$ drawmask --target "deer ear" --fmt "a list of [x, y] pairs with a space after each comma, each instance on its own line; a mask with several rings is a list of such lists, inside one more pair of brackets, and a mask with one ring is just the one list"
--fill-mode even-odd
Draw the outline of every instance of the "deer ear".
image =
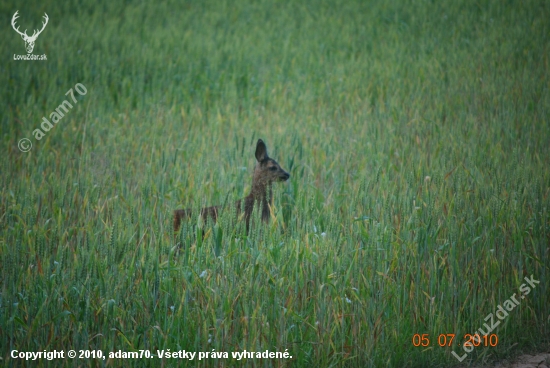
[[257, 143], [256, 151], [255, 152], [255, 156], [258, 162], [261, 162], [268, 158], [266, 145], [265, 144], [260, 138]]

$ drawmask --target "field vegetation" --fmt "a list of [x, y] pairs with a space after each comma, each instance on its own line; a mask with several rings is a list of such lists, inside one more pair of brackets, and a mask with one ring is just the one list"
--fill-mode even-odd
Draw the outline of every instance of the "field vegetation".
[[[550, 69], [549, 65], [550, 3], [546, 1], [334, 1], [88, 1], [30, 1], [20, 4], [10, 0], [0, 5], [0, 19], [5, 28], [0, 43], [0, 271], [0, 366], [152, 366], [355, 367], [448, 367], [459, 363], [452, 353], [463, 356], [465, 337], [490, 323], [485, 318], [515, 293], [519, 303], [497, 327], [498, 346], [476, 347], [461, 363], [483, 363], [547, 347], [550, 342]], [[291, 176], [288, 182], [275, 186], [271, 221], [245, 232], [242, 223], [234, 226], [228, 210], [216, 225], [191, 219], [176, 238], [172, 232], [173, 209], [228, 203], [248, 195], [251, 186], [255, 143], [260, 138], [266, 142], [269, 153]], [[47, 61], [13, 60], [12, 54], [26, 54], [23, 41], [8, 25], [17, 9], [21, 30], [38, 28], [45, 12], [50, 22], [37, 39], [34, 54], [47, 54]], [[113, 359], [108, 352], [162, 351], [227, 352], [230, 358], [181, 359]], [[101, 350], [107, 359], [84, 358], [27, 362], [11, 357], [11, 351], [45, 351]], [[39, 141], [33, 133], [79, 83], [88, 90]], [[288, 359], [232, 359], [231, 352], [288, 352]], [[523, 300], [519, 289], [531, 275], [539, 282]], [[428, 334], [429, 346], [414, 346], [414, 334]], [[455, 334], [452, 346], [440, 347], [439, 335]], [[28, 137], [33, 149], [21, 153], [17, 142]]]

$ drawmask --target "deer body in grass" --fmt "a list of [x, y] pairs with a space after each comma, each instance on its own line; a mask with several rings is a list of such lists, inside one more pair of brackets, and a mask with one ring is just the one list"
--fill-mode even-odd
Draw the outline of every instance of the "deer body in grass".
[[[254, 171], [251, 191], [249, 195], [244, 198], [233, 203], [238, 217], [244, 208], [244, 217], [246, 224], [247, 233], [250, 225], [250, 219], [255, 208], [259, 208], [261, 213], [261, 217], [264, 222], [269, 221], [270, 215], [270, 207], [272, 199], [272, 182], [282, 182], [288, 180], [291, 175], [281, 168], [279, 164], [268, 156], [265, 143], [260, 138], [256, 146], [255, 157], [257, 161]], [[192, 209], [181, 209], [174, 211], [174, 230], [177, 232], [183, 220], [193, 217]], [[222, 206], [203, 207], [200, 211], [201, 218], [205, 221], [209, 218], [216, 222]]]

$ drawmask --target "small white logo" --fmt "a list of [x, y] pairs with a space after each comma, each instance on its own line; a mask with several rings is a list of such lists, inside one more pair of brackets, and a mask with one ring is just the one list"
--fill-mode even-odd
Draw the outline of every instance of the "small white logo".
[[28, 54], [31, 54], [32, 52], [37, 38], [47, 25], [49, 18], [45, 12], [44, 19], [42, 29], [38, 30], [34, 30], [32, 36], [28, 36], [26, 32], [27, 30], [23, 32], [19, 31], [19, 25], [16, 29], [16, 20], [19, 16], [18, 17], [18, 12], [17, 10], [12, 19], [11, 24], [13, 28], [16, 32], [20, 34], [25, 43], [25, 47]]

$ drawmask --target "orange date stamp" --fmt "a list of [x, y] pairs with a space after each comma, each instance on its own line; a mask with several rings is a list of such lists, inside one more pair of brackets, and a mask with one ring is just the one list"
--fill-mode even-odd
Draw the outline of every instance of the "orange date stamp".
[[[481, 335], [476, 333], [474, 334], [464, 334], [462, 341], [458, 343], [459, 346], [470, 347], [477, 347], [482, 346], [489, 347], [496, 347], [498, 344], [498, 336], [495, 334]], [[427, 347], [431, 345], [431, 342], [429, 334], [417, 334], [412, 335], [412, 344], [416, 347]], [[446, 334], [439, 334], [437, 338], [437, 344], [442, 347], [451, 347], [456, 335], [451, 333]]]

